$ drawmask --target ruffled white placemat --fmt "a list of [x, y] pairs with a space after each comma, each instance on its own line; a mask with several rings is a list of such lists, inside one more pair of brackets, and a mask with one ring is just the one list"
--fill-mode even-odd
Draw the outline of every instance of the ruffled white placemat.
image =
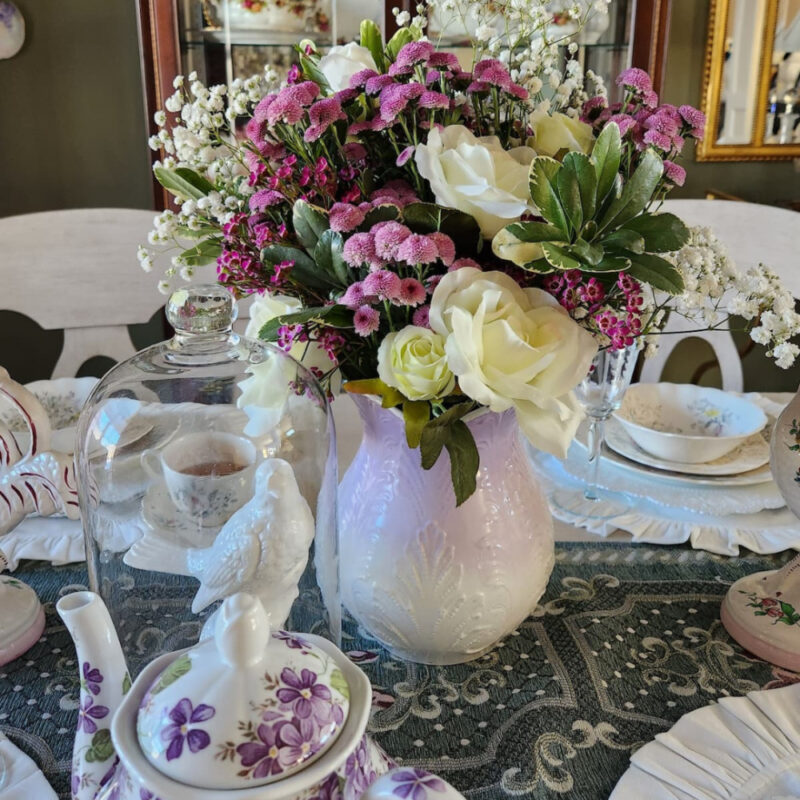
[[745, 697], [720, 699], [719, 703], [699, 709], [684, 716], [671, 729], [637, 751], [631, 758], [631, 766], [618, 783], [609, 800], [776, 800], [800, 799], [800, 683], [790, 686], [751, 693]]
[[32, 760], [9, 741], [7, 737], [0, 733], [0, 799], [5, 800], [57, 800], [57, 795], [47, 781], [45, 777]]

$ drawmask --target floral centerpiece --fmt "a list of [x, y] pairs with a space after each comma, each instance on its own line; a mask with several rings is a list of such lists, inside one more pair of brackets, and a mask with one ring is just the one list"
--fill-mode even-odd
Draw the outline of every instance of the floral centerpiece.
[[[609, 105], [602, 80], [581, 70], [572, 45], [560, 48], [546, 39], [546, 4], [530, 3], [527, 15], [506, 7], [506, 28], [479, 19], [471, 65], [423, 38], [424, 19], [398, 15], [402, 27], [386, 44], [374, 23], [363, 22], [360, 41], [319, 53], [310, 41], [302, 44], [285, 86], [269, 86], [269, 76], [208, 89], [193, 77], [176, 79], [176, 91], [156, 120], [163, 128], [150, 144], [166, 153], [155, 169], [158, 180], [180, 200], [180, 210], [159, 215], [151, 244], [198, 240], [175, 257], [161, 288], [167, 291], [174, 275], [189, 279], [200, 265], [216, 263], [217, 279], [237, 295], [264, 294], [273, 312], [254, 311], [258, 335], [299, 356], [314, 354], [316, 374], [325, 385], [338, 373], [349, 393], [374, 396], [402, 417], [407, 448], [418, 450], [417, 467], [432, 471], [446, 451], [456, 507], [468, 500], [486, 476], [474, 420], [480, 409], [514, 417], [531, 445], [563, 456], [582, 415], [571, 391], [586, 375], [597, 348], [620, 348], [660, 330], [668, 311], [697, 315], [704, 325], [718, 324], [732, 287], [736, 312], [759, 322], [753, 332], [784, 365], [798, 353], [788, 340], [800, 325], [769, 316], [778, 283], [767, 270], [738, 275], [707, 232], [691, 231], [676, 216], [657, 212], [661, 200], [686, 177], [678, 159], [686, 141], [703, 136], [704, 116], [691, 106], [660, 105], [646, 72], [629, 68], [618, 79], [623, 101]], [[148, 269], [152, 256], [142, 247], [140, 261]]]

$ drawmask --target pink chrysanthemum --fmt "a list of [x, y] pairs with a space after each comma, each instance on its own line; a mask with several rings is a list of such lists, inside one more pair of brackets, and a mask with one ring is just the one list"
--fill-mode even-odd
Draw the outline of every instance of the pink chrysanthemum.
[[390, 76], [385, 74], [383, 75], [377, 75], [368, 79], [365, 84], [365, 89], [366, 93], [371, 95], [379, 93], [386, 87], [395, 83], [394, 79]]
[[402, 67], [414, 66], [419, 63], [427, 63], [435, 51], [434, 45], [426, 41], [415, 41], [407, 44], [401, 48], [394, 63]]
[[388, 222], [379, 223], [372, 228], [372, 233], [374, 233], [374, 252], [380, 258], [388, 262], [398, 259], [398, 250], [400, 246], [411, 234], [410, 229], [400, 223], [393, 221], [386, 221]]
[[355, 229], [364, 221], [365, 213], [356, 206], [345, 203], [335, 203], [330, 210], [329, 218], [330, 228], [335, 231], [342, 232], [349, 232]]
[[699, 139], [703, 137], [706, 124], [706, 116], [699, 110], [689, 105], [683, 105], [679, 107], [678, 112], [685, 122], [692, 128], [691, 133], [692, 136]]
[[427, 66], [434, 68], [444, 68], [452, 70], [460, 70], [460, 65], [457, 57], [453, 53], [441, 51], [432, 53], [428, 59]]
[[309, 106], [318, 96], [320, 92], [319, 86], [314, 81], [306, 81], [287, 88], [281, 91], [290, 92], [295, 99], [304, 106]]
[[356, 136], [361, 133], [367, 130], [371, 130], [371, 121], [360, 121], [350, 125], [347, 130], [348, 136]]
[[413, 324], [419, 327], [430, 328], [429, 320], [430, 306], [424, 304], [415, 310], [412, 316], [412, 324]]
[[453, 263], [456, 253], [455, 245], [452, 239], [446, 234], [439, 232], [435, 232], [428, 235], [428, 238], [433, 241], [437, 248], [439, 259], [444, 265], [449, 266]]
[[345, 262], [352, 267], [356, 268], [366, 264], [372, 264], [376, 262], [375, 244], [371, 233], [356, 233], [348, 238], [344, 244], [342, 252], [342, 256]]
[[681, 166], [669, 160], [664, 160], [664, 177], [676, 186], [683, 186], [686, 178], [686, 170]]
[[349, 81], [349, 88], [356, 89], [364, 88], [368, 80], [378, 76], [378, 74], [375, 70], [369, 69], [363, 69], [352, 75]]
[[325, 98], [318, 101], [311, 106], [308, 111], [311, 126], [305, 131], [304, 140], [308, 142], [315, 141], [335, 122], [341, 120], [346, 120], [347, 116], [343, 112], [339, 101], [334, 98]]
[[643, 93], [641, 96], [642, 103], [649, 108], [655, 108], [658, 104], [658, 95], [654, 90], [650, 90]]
[[408, 146], [397, 156], [396, 161], [396, 166], [400, 167], [407, 163], [413, 155], [415, 151], [415, 146]]
[[415, 82], [406, 84], [396, 84], [385, 87], [381, 92], [379, 101], [380, 103], [380, 116], [383, 121], [393, 121], [398, 115], [404, 111], [410, 101], [422, 95], [425, 91], [425, 87], [421, 84]]
[[399, 291], [395, 303], [401, 305], [415, 307], [424, 302], [426, 298], [426, 291], [424, 285], [418, 280], [410, 277], [401, 279]]
[[620, 73], [616, 80], [616, 84], [633, 90], [639, 93], [643, 94], [652, 90], [652, 82], [650, 77], [647, 72], [639, 68], [631, 67]]
[[530, 97], [528, 90], [521, 85], [513, 82], [510, 86], [505, 89], [505, 91], [520, 100], [526, 100]]
[[591, 123], [597, 118], [597, 115], [607, 107], [607, 98], [602, 95], [597, 95], [586, 101], [582, 106], [580, 120], [584, 122]]
[[613, 122], [618, 126], [621, 136], [625, 136], [629, 131], [637, 125], [636, 120], [631, 116], [623, 114], [614, 114], [609, 118], [608, 122]]
[[245, 126], [245, 133], [248, 139], [257, 144], [263, 141], [266, 128], [266, 120], [262, 120], [252, 117]]
[[418, 104], [421, 108], [440, 109], [450, 109], [450, 98], [440, 92], [432, 91], [426, 91], [419, 97]]
[[267, 120], [270, 125], [274, 125], [280, 122], [288, 124], [296, 124], [303, 117], [303, 107], [297, 100], [288, 94], [288, 89], [285, 89], [276, 97], [267, 110]]
[[394, 77], [399, 77], [409, 75], [413, 72], [413, 67], [406, 65], [396, 63], [392, 63], [387, 72], [388, 75]]
[[350, 285], [339, 300], [340, 303], [350, 308], [357, 308], [365, 303], [366, 295], [364, 291], [363, 282], [360, 281]]
[[681, 117], [672, 113], [667, 109], [663, 107], [658, 109], [643, 122], [644, 127], [648, 130], [655, 130], [667, 136], [673, 137], [678, 134], [681, 126]]
[[651, 145], [665, 152], [669, 152], [672, 148], [672, 139], [668, 136], [655, 130], [647, 130], [644, 134], [643, 139], [644, 143]]
[[488, 93], [491, 87], [487, 82], [479, 81], [472, 81], [467, 87], [466, 91], [469, 93]]
[[438, 260], [439, 252], [436, 243], [427, 235], [416, 234], [412, 233], [410, 236], [406, 237], [397, 250], [397, 260], [403, 261], [412, 266], [432, 263]]
[[449, 266], [448, 272], [467, 267], [471, 268], [482, 269], [479, 263], [468, 257], [463, 257], [453, 261]]
[[354, 327], [357, 334], [363, 337], [368, 336], [378, 330], [380, 323], [380, 316], [378, 311], [365, 304], [357, 309], [354, 315]]
[[276, 94], [268, 94], [257, 104], [253, 112], [253, 118], [263, 122], [267, 120], [267, 112], [270, 106], [277, 96]]
[[476, 81], [481, 81], [502, 88], [506, 88], [510, 86], [512, 82], [511, 77], [507, 69], [503, 63], [496, 59], [483, 59], [476, 64], [473, 71], [473, 76]]
[[344, 145], [342, 151], [346, 159], [351, 162], [362, 162], [367, 156], [367, 152], [363, 145], [357, 142], [351, 142]]
[[394, 300], [399, 299], [401, 286], [401, 280], [396, 273], [383, 269], [371, 273], [363, 280], [363, 288], [365, 293], [369, 295], [376, 295], [379, 299]]
[[264, 189], [253, 194], [249, 199], [249, 206], [252, 211], [262, 211], [266, 208], [274, 206], [279, 204], [285, 202], [286, 198], [282, 193], [268, 189]]

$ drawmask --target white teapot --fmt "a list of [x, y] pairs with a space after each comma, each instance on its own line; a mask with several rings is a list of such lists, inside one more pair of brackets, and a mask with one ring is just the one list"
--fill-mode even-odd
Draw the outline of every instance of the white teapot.
[[189, 649], [164, 655], [151, 662], [131, 685], [118, 639], [103, 600], [89, 591], [62, 597], [57, 608], [76, 644], [81, 682], [80, 711], [73, 759], [72, 800], [350, 800], [406, 797], [457, 800], [463, 796], [438, 777], [411, 767], [399, 767], [365, 734], [371, 703], [371, 687], [366, 675], [326, 639], [312, 635], [270, 631], [268, 616], [258, 598], [239, 593], [225, 600], [220, 609], [214, 636]]

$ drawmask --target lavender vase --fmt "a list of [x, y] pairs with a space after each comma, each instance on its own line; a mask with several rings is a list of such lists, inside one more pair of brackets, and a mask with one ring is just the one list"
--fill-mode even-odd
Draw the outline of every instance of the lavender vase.
[[363, 441], [339, 488], [339, 519], [341, 582], [345, 605], [362, 626], [398, 657], [429, 664], [454, 664], [476, 659], [512, 631], [532, 612], [545, 589], [554, 563], [553, 528], [547, 503], [528, 465], [513, 411], [497, 414], [487, 411], [465, 418], [481, 454], [477, 491], [457, 508], [451, 482], [449, 457], [445, 450], [431, 470], [421, 469], [419, 452], [408, 448], [400, 413], [382, 408], [372, 397], [353, 396], [364, 423]]

